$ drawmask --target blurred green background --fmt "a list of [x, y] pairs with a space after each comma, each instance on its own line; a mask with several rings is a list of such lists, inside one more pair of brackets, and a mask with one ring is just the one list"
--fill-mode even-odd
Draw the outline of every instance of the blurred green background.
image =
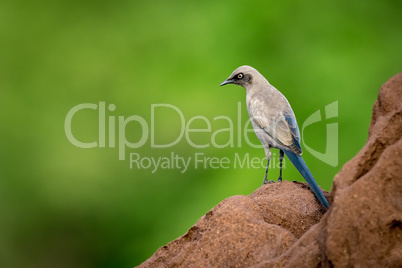
[[[69, 110], [78, 104], [103, 102], [116, 105], [116, 111], [106, 111], [106, 117], [114, 117], [118, 134], [118, 116], [142, 116], [150, 126], [151, 104], [166, 103], [179, 107], [187, 121], [200, 114], [211, 121], [212, 132], [192, 134], [190, 139], [199, 144], [210, 144], [212, 133], [229, 125], [225, 120], [212, 120], [217, 116], [224, 115], [234, 119], [234, 128], [243, 127], [247, 119], [244, 89], [234, 86], [218, 87], [238, 66], [245, 64], [255, 67], [289, 99], [301, 127], [305, 119], [318, 110], [335, 101], [339, 101], [339, 117], [317, 123], [305, 129], [305, 142], [317, 151], [326, 152], [326, 123], [339, 123], [339, 165], [333, 167], [315, 158], [306, 149], [303, 155], [319, 184], [330, 191], [334, 174], [365, 145], [373, 105], [382, 84], [401, 70], [402, 54], [402, 35], [401, 2], [395, 1], [219, 1], [190, 2], [186, 1], [0, 1], [0, 67], [1, 134], [0, 204], [1, 212], [0, 267], [131, 267], [145, 261], [159, 248], [181, 235], [212, 207], [229, 196], [250, 193], [261, 185], [265, 168], [194, 168], [194, 163], [184, 174], [178, 169], [161, 169], [154, 173], [149, 169], [129, 169], [128, 154], [135, 152], [144, 157], [170, 156], [171, 152], [184, 157], [194, 157], [195, 153], [203, 153], [208, 157], [228, 157], [232, 162], [235, 155], [264, 158], [263, 149], [253, 148], [245, 143], [243, 133], [234, 133], [234, 147], [197, 149], [192, 146], [184, 138], [177, 144], [166, 149], [151, 148], [150, 137], [141, 148], [126, 150], [126, 161], [118, 161], [118, 148], [79, 149], [69, 142], [64, 131], [64, 120]], [[173, 141], [180, 132], [180, 122], [176, 111], [160, 108], [155, 115], [155, 138], [158, 143]], [[98, 140], [98, 115], [96, 110], [84, 110], [76, 114], [72, 122], [73, 135], [85, 143]], [[142, 129], [138, 123], [128, 123], [125, 135], [132, 143], [141, 139]], [[285, 179], [304, 181], [295, 169], [286, 163]], [[228, 133], [216, 135], [219, 144], [227, 143]], [[206, 128], [205, 121], [195, 120], [191, 128]], [[269, 171], [269, 179], [277, 179], [278, 168]], [[237, 122], [238, 102], [241, 102], [241, 124]], [[250, 132], [250, 139], [257, 144], [256, 136]], [[237, 142], [239, 136], [242, 142], [240, 147]], [[277, 161], [277, 149], [273, 158]]]

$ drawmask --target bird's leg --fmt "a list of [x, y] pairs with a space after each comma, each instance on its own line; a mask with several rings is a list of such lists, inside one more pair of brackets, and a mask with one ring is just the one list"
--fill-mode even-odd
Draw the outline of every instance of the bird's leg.
[[279, 152], [280, 169], [279, 178], [278, 177], [278, 182], [281, 182], [282, 180], [282, 164], [284, 156], [284, 154], [283, 150], [280, 149]]
[[270, 148], [266, 148], [265, 150], [267, 159], [267, 165], [265, 174], [264, 178], [263, 185], [268, 183], [272, 183], [273, 182], [272, 180], [270, 181], [267, 180], [267, 175], [270, 161], [271, 157], [271, 153]]
[[264, 178], [263, 185], [266, 184], [274, 182], [272, 180], [270, 181], [267, 180], [267, 175], [268, 171], [269, 161], [271, 159], [268, 159], [267, 167], [266, 170]]

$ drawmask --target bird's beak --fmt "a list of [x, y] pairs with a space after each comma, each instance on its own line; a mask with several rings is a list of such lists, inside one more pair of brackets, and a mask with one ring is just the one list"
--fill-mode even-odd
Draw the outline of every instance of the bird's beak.
[[228, 78], [228, 79], [224, 81], [219, 85], [222, 86], [228, 84], [232, 84], [235, 82], [233, 80]]

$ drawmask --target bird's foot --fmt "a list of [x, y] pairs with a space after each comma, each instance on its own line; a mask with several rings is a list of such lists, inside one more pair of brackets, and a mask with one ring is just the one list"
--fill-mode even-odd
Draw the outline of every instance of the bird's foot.
[[275, 182], [272, 180], [269, 181], [265, 178], [263, 182], [263, 185], [273, 183]]

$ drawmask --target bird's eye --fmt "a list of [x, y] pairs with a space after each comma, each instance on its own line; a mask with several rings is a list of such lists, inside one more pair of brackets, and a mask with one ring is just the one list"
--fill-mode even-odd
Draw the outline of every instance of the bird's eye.
[[241, 73], [239, 73], [237, 76], [238, 79], [241, 79], [245, 76]]

